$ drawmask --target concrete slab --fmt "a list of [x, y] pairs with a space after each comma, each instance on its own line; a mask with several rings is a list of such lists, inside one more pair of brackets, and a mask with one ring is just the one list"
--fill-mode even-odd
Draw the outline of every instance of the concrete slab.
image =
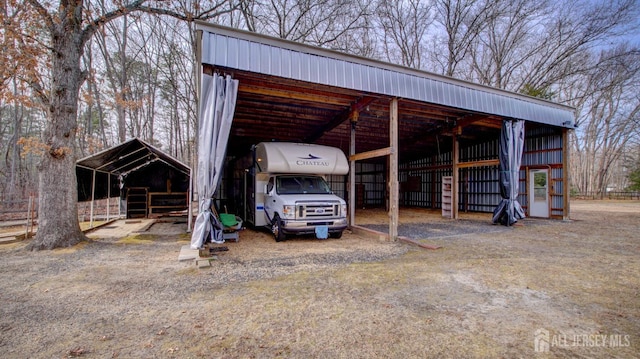
[[199, 252], [196, 248], [195, 250], [190, 248], [190, 245], [183, 245], [181, 248], [178, 258], [179, 261], [193, 260], [198, 258], [199, 256]]

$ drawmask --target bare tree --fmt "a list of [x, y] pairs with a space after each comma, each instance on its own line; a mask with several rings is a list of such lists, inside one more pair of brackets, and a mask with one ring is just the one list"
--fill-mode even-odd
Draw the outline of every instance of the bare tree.
[[426, 44], [428, 31], [432, 24], [431, 3], [423, 0], [391, 1], [382, 0], [378, 4], [377, 12], [378, 18], [378, 26], [382, 29], [383, 37], [383, 42], [382, 44], [387, 61], [396, 62], [408, 67], [419, 68], [423, 66], [423, 57], [427, 51]]
[[[440, 25], [445, 33], [444, 40], [435, 42], [434, 48], [438, 51], [431, 51], [435, 63], [441, 73], [447, 76], [465, 77], [464, 73], [467, 68], [457, 69], [464, 60], [467, 60], [473, 44], [483, 31], [491, 15], [495, 14], [494, 8], [499, 2], [480, 0], [436, 0], [435, 5], [436, 15], [433, 20]], [[436, 35], [435, 39], [441, 37]], [[446, 51], [441, 50], [446, 47]]]
[[609, 52], [604, 52], [596, 60], [583, 84], [585, 94], [578, 103], [578, 126], [572, 146], [573, 158], [571, 170], [574, 187], [581, 193], [594, 192], [600, 194], [606, 193], [613, 173], [621, 170], [623, 166], [613, 167], [619, 164], [626, 148], [640, 137], [640, 84], [640, 50], [622, 47]]
[[364, 1], [340, 0], [272, 0], [260, 3], [256, 0], [241, 0], [239, 8], [243, 15], [244, 23], [248, 30], [298, 42], [310, 44], [322, 47], [329, 47], [348, 33], [367, 25], [364, 19], [370, 15], [371, 11], [369, 3]]
[[546, 93], [564, 78], [583, 71], [580, 65], [583, 58], [597, 46], [609, 46], [605, 41], [631, 30], [629, 26], [638, 18], [638, 4], [633, 0], [596, 3], [585, 1], [568, 2], [560, 6], [548, 1], [516, 0], [499, 2], [493, 7], [490, 15], [486, 19], [486, 26], [473, 44], [471, 54], [473, 80], [488, 85], [518, 92], [526, 87], [541, 90]]
[[47, 125], [42, 137], [42, 143], [46, 148], [39, 165], [39, 227], [35, 240], [30, 244], [30, 249], [47, 249], [69, 246], [86, 239], [80, 230], [77, 214], [77, 198], [75, 168], [75, 153], [76, 131], [78, 127], [78, 109], [80, 89], [88, 74], [81, 66], [85, 45], [103, 25], [130, 12], [139, 11], [170, 15], [187, 20], [198, 18], [210, 18], [230, 10], [226, 1], [207, 4], [206, 15], [179, 13], [169, 4], [162, 8], [149, 7], [145, 0], [140, 0], [112, 6], [106, 12], [80, 1], [63, 1], [55, 5], [30, 0], [14, 5], [17, 13], [27, 14], [23, 22], [17, 23], [16, 18], [3, 16], [0, 23], [4, 31], [11, 31], [15, 36], [15, 42], [10, 45], [18, 51], [2, 51], [2, 63], [18, 63], [17, 55], [24, 56], [24, 51], [33, 51], [36, 59], [48, 58], [45, 68], [36, 68], [50, 75], [49, 81], [43, 81], [38, 72], [24, 72], [24, 79], [37, 94], [40, 101], [47, 110]]

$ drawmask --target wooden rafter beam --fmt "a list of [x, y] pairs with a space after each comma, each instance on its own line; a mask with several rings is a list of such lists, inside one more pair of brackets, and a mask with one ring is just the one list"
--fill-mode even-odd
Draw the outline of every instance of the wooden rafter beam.
[[492, 116], [485, 115], [479, 114], [473, 114], [457, 119], [457, 125], [461, 127], [465, 127], [474, 124], [472, 125], [494, 128], [501, 128], [503, 122]]
[[305, 138], [302, 142], [308, 143], [312, 143], [318, 140], [326, 133], [332, 130], [348, 120], [353, 120], [357, 121], [358, 113], [364, 108], [377, 99], [373, 97], [363, 97], [352, 103], [350, 107], [341, 112], [335, 116], [326, 124], [321, 126], [313, 133]]
[[260, 95], [285, 99], [304, 101], [318, 103], [323, 103], [344, 106], [346, 101], [348, 103], [345, 98], [328, 96], [317, 94], [312, 94], [301, 92], [281, 89], [267, 88], [254, 86], [243, 84], [241, 81], [239, 88], [239, 93], [243, 93], [255, 95]]
[[387, 148], [382, 148], [380, 149], [363, 152], [349, 156], [349, 161], [357, 161], [374, 158], [385, 156], [387, 156], [393, 153], [391, 147], [385, 147]]

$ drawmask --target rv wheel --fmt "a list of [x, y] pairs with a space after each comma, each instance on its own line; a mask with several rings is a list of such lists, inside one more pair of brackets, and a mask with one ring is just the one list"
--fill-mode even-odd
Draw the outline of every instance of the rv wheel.
[[281, 229], [282, 225], [282, 222], [279, 216], [276, 214], [274, 217], [272, 227], [272, 231], [274, 235], [275, 239], [276, 242], [280, 242], [286, 240], [286, 236]]

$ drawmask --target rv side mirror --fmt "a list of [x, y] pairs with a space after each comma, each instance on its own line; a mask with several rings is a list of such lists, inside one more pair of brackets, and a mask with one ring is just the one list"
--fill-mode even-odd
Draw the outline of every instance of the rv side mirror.
[[273, 190], [275, 184], [275, 180], [274, 177], [271, 177], [266, 185], [265, 184], [264, 190], [264, 194], [267, 195]]

